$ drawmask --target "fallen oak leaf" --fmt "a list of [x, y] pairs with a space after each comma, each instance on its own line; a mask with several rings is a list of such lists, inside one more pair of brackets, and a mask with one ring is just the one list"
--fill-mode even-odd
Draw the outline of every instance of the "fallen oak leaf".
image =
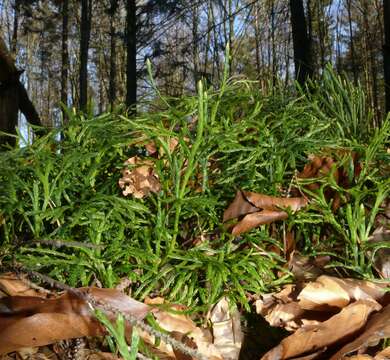
[[248, 231], [261, 225], [273, 223], [275, 221], [288, 219], [288, 212], [283, 209], [289, 209], [294, 212], [307, 205], [307, 201], [304, 197], [292, 198], [283, 198], [250, 192], [242, 191], [238, 191], [233, 201], [225, 211], [223, 218], [224, 222], [244, 215], [244, 218], [235, 225], [232, 230], [233, 235], [238, 235]]
[[[136, 156], [130, 158], [124, 163], [125, 167], [122, 171], [122, 177], [118, 180], [119, 187], [124, 190], [122, 192], [124, 196], [132, 195], [136, 198], [142, 198], [150, 194], [150, 192], [157, 193], [161, 190], [161, 185], [159, 181], [158, 176], [154, 169], [154, 162], [149, 160], [143, 160]], [[130, 170], [127, 166], [131, 165], [134, 167]]]
[[225, 222], [232, 219], [240, 217], [240, 216], [252, 213], [259, 211], [259, 209], [255, 206], [249, 202], [248, 202], [244, 196], [242, 191], [237, 191], [236, 195], [233, 201], [225, 211], [223, 217], [223, 222]]
[[292, 359], [290, 360], [310, 360], [318, 358], [321, 354], [323, 354], [326, 349], [321, 349], [321, 350], [311, 354], [305, 356], [295, 357]]
[[224, 360], [238, 360], [243, 338], [243, 334], [241, 329], [240, 314], [238, 311], [236, 306], [231, 307], [226, 297], [224, 297], [213, 306], [207, 315], [207, 319], [212, 323], [213, 343], [217, 348], [221, 354]]
[[47, 293], [40, 292], [34, 289], [27, 285], [27, 282], [23, 281], [18, 275], [11, 273], [7, 273], [0, 275], [0, 288], [3, 292], [9, 296], [27, 296], [42, 297], [46, 297]]
[[248, 202], [249, 202], [255, 206], [260, 209], [271, 210], [277, 210], [290, 208], [292, 212], [294, 212], [300, 209], [308, 204], [308, 200], [304, 197], [300, 197], [284, 198], [271, 196], [252, 192], [248, 192], [244, 191], [243, 193]]
[[[59, 297], [52, 299], [45, 299], [36, 297], [14, 296], [0, 299], [0, 354], [5, 354], [22, 348], [47, 345], [62, 340], [87, 336], [94, 336], [104, 334], [105, 330], [94, 316], [85, 298], [90, 295], [98, 304], [106, 305], [110, 308], [116, 309], [126, 315], [130, 315], [140, 320], [144, 318], [150, 310], [149, 306], [134, 300], [124, 294], [112, 289], [86, 288], [81, 288], [74, 291], [68, 291]], [[116, 315], [111, 310], [107, 310], [103, 310], [110, 319], [115, 319]]]
[[300, 306], [306, 310], [314, 310], [329, 309], [329, 307], [343, 308], [353, 300], [369, 300], [375, 302], [380, 301], [386, 294], [385, 290], [386, 286], [384, 285], [362, 280], [350, 279], [343, 279], [326, 275], [322, 275], [314, 281], [307, 284], [302, 290], [297, 297]]
[[384, 309], [371, 317], [368, 322], [363, 333], [352, 342], [346, 345], [335, 354], [331, 358], [330, 360], [336, 360], [341, 358], [353, 352], [355, 352], [361, 349], [365, 349], [368, 347], [377, 345], [380, 340], [383, 339], [390, 338], [390, 305], [387, 305]]
[[388, 360], [390, 357], [390, 346], [388, 346], [388, 347], [376, 354], [374, 359], [377, 360]]
[[366, 301], [362, 300], [349, 305], [328, 320], [314, 326], [309, 326], [301, 328], [293, 334], [282, 340], [280, 344], [271, 350], [262, 357], [262, 360], [281, 359], [288, 359], [320, 350], [341, 341], [359, 330], [366, 324], [368, 316], [373, 312], [380, 310], [381, 306], [371, 301]]
[[[151, 305], [164, 305], [162, 308], [154, 308], [153, 315], [158, 325], [163, 329], [178, 338], [185, 339], [186, 343], [190, 343], [192, 348], [196, 348], [197, 352], [199, 353], [209, 360], [224, 360], [224, 359], [219, 350], [212, 342], [212, 337], [208, 330], [196, 326], [195, 324], [188, 316], [181, 313], [185, 308], [181, 305], [169, 304], [165, 304], [163, 298], [157, 298], [153, 299], [148, 299], [144, 302]], [[171, 345], [166, 344], [162, 339], [157, 349], [174, 358], [176, 350], [176, 354], [182, 353], [178, 349], [173, 349]], [[153, 345], [155, 342], [155, 337], [143, 332], [139, 334], [143, 340], [148, 343]], [[168, 305], [172, 312], [166, 311]]]
[[288, 213], [283, 211], [262, 210], [257, 212], [253, 213], [247, 215], [233, 227], [232, 232], [233, 235], [237, 236], [261, 225], [270, 224], [276, 221], [281, 220], [286, 220], [288, 217]]

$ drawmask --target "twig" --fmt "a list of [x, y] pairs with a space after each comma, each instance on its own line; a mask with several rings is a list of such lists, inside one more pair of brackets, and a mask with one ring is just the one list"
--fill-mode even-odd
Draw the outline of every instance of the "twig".
[[[14, 264], [14, 269], [17, 273], [21, 271], [25, 272], [31, 279], [37, 278], [55, 288], [72, 292], [84, 300], [90, 308], [92, 313], [94, 313], [96, 308], [100, 308], [106, 311], [116, 314], [121, 314], [131, 325], [135, 326], [156, 337], [161, 339], [168, 344], [187, 355], [199, 360], [208, 360], [205, 356], [195, 349], [191, 348], [183, 343], [166, 334], [159, 331], [130, 314], [124, 314], [118, 309], [106, 303], [96, 300], [90, 292], [83, 292], [76, 288], [74, 288], [55, 280], [45, 275], [26, 268], [20, 264]], [[138, 354], [138, 358], [142, 360], [151, 360], [144, 356], [145, 355]]]

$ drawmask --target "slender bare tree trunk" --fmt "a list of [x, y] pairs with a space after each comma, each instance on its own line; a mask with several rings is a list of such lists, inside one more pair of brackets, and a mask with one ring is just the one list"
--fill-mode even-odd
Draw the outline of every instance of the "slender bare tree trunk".
[[372, 105], [377, 119], [379, 117], [378, 94], [378, 88], [377, 69], [375, 55], [375, 51], [373, 45], [373, 40], [371, 36], [369, 21], [368, 16], [369, 9], [369, 5], [367, 1], [363, 0], [362, 4], [363, 6], [363, 16], [364, 30], [366, 42], [368, 53], [367, 52], [368, 60], [369, 72], [371, 80]]
[[232, 54], [234, 53], [234, 46], [233, 42], [234, 32], [234, 20], [232, 4], [232, 0], [228, 0], [228, 10], [229, 32], [228, 36], [230, 49], [229, 64], [229, 71], [231, 75], [233, 72], [232, 66], [233, 64], [233, 58]]
[[300, 85], [304, 85], [307, 79], [311, 77], [313, 73], [313, 68], [311, 63], [310, 44], [310, 40], [307, 31], [306, 21], [303, 3], [303, 0], [290, 0], [291, 21], [294, 51], [295, 73], [296, 79]]
[[192, 34], [193, 42], [192, 53], [193, 59], [194, 73], [194, 77], [195, 89], [196, 89], [198, 81], [199, 81], [199, 54], [198, 37], [198, 33], [199, 21], [198, 17], [199, 15], [198, 6], [194, 5], [193, 9], [192, 24]]
[[110, 5], [110, 62], [109, 85], [109, 102], [112, 109], [116, 99], [116, 81], [117, 75], [116, 68], [117, 64], [116, 59], [116, 26], [115, 19], [117, 11], [118, 4], [118, 0], [111, 0]]
[[91, 28], [92, 6], [92, 0], [81, 0], [81, 11], [80, 52], [80, 61], [79, 84], [80, 91], [79, 98], [79, 106], [80, 110], [85, 111], [87, 107], [88, 97], [88, 57], [90, 37]]
[[136, 112], [135, 107], [137, 99], [137, 76], [136, 53], [136, 12], [136, 0], [126, 0], [126, 44], [127, 54], [126, 77], [127, 75], [126, 86], [127, 90], [126, 95], [126, 105], [128, 109], [130, 109], [133, 114]]
[[213, 0], [210, 0], [210, 14], [212, 19], [213, 27], [213, 43], [214, 41], [213, 48], [213, 60], [214, 58], [213, 65], [213, 69], [212, 76], [213, 80], [218, 82], [220, 78], [220, 66], [219, 53], [218, 38], [216, 26], [216, 22], [213, 4]]
[[211, 44], [211, 31], [210, 31], [212, 24], [211, 11], [210, 7], [211, 7], [210, 1], [208, 1], [207, 4], [207, 36], [205, 48], [205, 56], [204, 63], [203, 72], [207, 77], [209, 65], [209, 52]]
[[260, 11], [259, 7], [259, 3], [257, 3], [253, 6], [255, 6], [255, 20], [254, 24], [255, 36], [255, 41], [256, 61], [256, 66], [257, 78], [260, 78], [260, 31], [259, 27], [260, 27], [259, 17]]
[[[61, 64], [61, 101], [64, 106], [68, 107], [68, 70], [69, 64], [68, 41], [68, 33], [69, 11], [69, 0], [62, 0], [62, 41]], [[64, 111], [63, 112], [63, 122], [67, 123], [68, 120]]]
[[270, 13], [271, 19], [271, 38], [272, 58], [272, 86], [274, 90], [276, 84], [277, 78], [277, 67], [276, 50], [275, 31], [276, 33], [275, 14], [275, 1], [273, 0], [271, 2], [271, 9]]
[[11, 50], [12, 54], [16, 57], [17, 53], [18, 31], [19, 25], [20, 3], [20, 0], [15, 0], [14, 9], [14, 20], [13, 24], [12, 43]]
[[351, 60], [354, 83], [355, 84], [359, 83], [358, 82], [358, 74], [356, 64], [355, 55], [355, 51], [353, 34], [352, 19], [351, 5], [352, 0], [347, 0], [347, 4], [348, 22], [349, 27], [350, 47]]
[[384, 71], [385, 93], [385, 107], [386, 113], [390, 113], [390, 0], [383, 0], [383, 12], [384, 34], [383, 56], [384, 58]]

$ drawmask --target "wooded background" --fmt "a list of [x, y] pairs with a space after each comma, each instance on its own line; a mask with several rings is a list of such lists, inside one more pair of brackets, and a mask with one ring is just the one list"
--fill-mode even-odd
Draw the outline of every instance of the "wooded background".
[[204, 79], [207, 84], [217, 86], [222, 76], [226, 44], [230, 43], [229, 71], [231, 76], [243, 76], [257, 81], [262, 90], [267, 91], [276, 86], [291, 86], [295, 78], [302, 84], [309, 78], [319, 78], [328, 62], [340, 73], [345, 72], [356, 84], [361, 83], [366, 92], [368, 102], [375, 113], [374, 121], [379, 122], [385, 112], [385, 75], [384, 58], [388, 57], [390, 47], [384, 45], [390, 36], [389, 24], [385, 14], [390, 12], [388, 0], [250, 0], [62, 0], [1, 0], [0, 5], [0, 31], [11, 55], [16, 61], [17, 68], [24, 70], [20, 78], [44, 125], [51, 126], [61, 123], [61, 103], [83, 110], [90, 103], [94, 112], [99, 113], [123, 103], [130, 107], [150, 93], [150, 84], [146, 69], [146, 59], [150, 59], [156, 84], [163, 94], [176, 97], [188, 92], [195, 92], [197, 80]]

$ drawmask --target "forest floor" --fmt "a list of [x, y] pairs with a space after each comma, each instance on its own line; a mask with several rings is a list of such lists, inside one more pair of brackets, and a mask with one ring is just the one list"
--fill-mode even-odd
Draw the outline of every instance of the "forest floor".
[[224, 80], [219, 91], [199, 89], [198, 95], [174, 99], [160, 98], [135, 118], [128, 118], [121, 109], [97, 116], [68, 113], [69, 125], [38, 138], [31, 146], [0, 152], [0, 267], [0, 359], [30, 358], [163, 359], [343, 359], [390, 359], [390, 298], [387, 291], [390, 274], [390, 183], [389, 118], [377, 124], [366, 104], [363, 91], [327, 70], [321, 82], [311, 84], [311, 91], [307, 93], [277, 88], [266, 94], [259, 92], [255, 83]]

